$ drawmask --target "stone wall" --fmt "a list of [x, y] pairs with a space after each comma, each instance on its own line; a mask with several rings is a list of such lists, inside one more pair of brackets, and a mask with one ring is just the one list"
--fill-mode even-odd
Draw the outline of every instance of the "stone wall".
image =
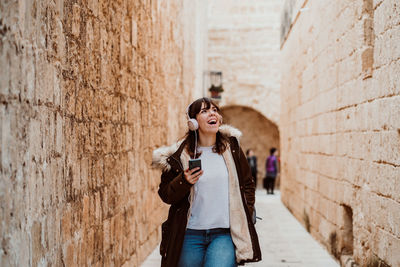
[[204, 2], [183, 0], [169, 1], [36, 0], [32, 1], [0, 1], [0, 133], [1, 137], [0, 162], [0, 266], [101, 266], [138, 266], [159, 241], [161, 221], [165, 218], [167, 206], [162, 204], [157, 194], [159, 172], [150, 169], [151, 153], [155, 147], [171, 142], [185, 133], [184, 111], [190, 99], [200, 95], [204, 59], [200, 56], [205, 48], [198, 20], [203, 18], [191, 16], [200, 8], [206, 8]]
[[[276, 124], [279, 122], [280, 106], [280, 97], [279, 93], [280, 81], [279, 47], [280, 31], [280, 11], [283, 5], [283, 0], [251, 0], [245, 1], [225, 0], [209, 1], [208, 16], [208, 69], [212, 71], [223, 71], [223, 89], [221, 106], [237, 105], [250, 107], [260, 112], [264, 116]], [[205, 86], [209, 85], [206, 80]]]
[[282, 103], [280, 128], [282, 159], [282, 200], [307, 229], [337, 257], [346, 254], [353, 254], [356, 261], [362, 266], [379, 263], [394, 266], [400, 266], [400, 148], [400, 48], [400, 6], [397, 0], [378, 0], [334, 1], [308, 0], [298, 13], [282, 46], [282, 72], [281, 93]]

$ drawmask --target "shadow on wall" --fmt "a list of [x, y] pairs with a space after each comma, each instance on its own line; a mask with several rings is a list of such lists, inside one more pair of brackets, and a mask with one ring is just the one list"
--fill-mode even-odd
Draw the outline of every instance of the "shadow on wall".
[[[269, 150], [271, 147], [275, 147], [279, 150], [279, 131], [277, 125], [275, 124], [265, 117], [259, 112], [252, 108], [241, 106], [227, 106], [221, 108], [221, 113], [223, 117], [224, 123], [229, 124], [239, 129], [243, 133], [240, 143], [245, 153], [247, 149], [252, 149], [257, 157], [257, 163], [258, 173], [257, 182], [258, 186], [262, 186], [262, 179], [265, 175], [265, 163], [266, 159], [269, 155]], [[279, 187], [279, 176], [275, 186]]]

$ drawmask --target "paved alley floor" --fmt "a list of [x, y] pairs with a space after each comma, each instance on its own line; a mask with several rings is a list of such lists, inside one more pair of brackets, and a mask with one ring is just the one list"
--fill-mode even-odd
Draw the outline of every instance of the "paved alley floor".
[[[340, 266], [328, 252], [316, 241], [311, 236], [295, 218], [291, 214], [281, 202], [279, 191], [274, 195], [267, 195], [263, 189], [256, 192], [256, 203], [257, 215], [263, 219], [258, 220], [256, 226], [259, 237], [263, 260], [257, 263], [247, 264], [245, 266], [280, 267], [336, 267]], [[160, 258], [157, 247], [140, 267], [160, 267]]]

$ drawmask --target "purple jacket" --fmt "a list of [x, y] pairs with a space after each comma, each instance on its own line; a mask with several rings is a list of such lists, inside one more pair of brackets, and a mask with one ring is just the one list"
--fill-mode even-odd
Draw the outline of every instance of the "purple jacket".
[[266, 161], [266, 168], [267, 176], [276, 176], [278, 171], [277, 166], [277, 160], [276, 156], [269, 156]]

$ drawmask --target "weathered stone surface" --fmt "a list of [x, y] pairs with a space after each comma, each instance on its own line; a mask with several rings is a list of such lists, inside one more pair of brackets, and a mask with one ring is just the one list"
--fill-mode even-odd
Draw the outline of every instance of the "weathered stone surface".
[[167, 1], [49, 1], [22, 1], [0, 2], [0, 194], [0, 266], [138, 266], [160, 239], [159, 227], [166, 214], [166, 205], [162, 205], [157, 193], [160, 172], [150, 169], [151, 153], [154, 148], [171, 142], [182, 136], [186, 130], [184, 111], [189, 101], [201, 94], [201, 82], [205, 63], [200, 55], [204, 54], [204, 32], [199, 28], [204, 18], [191, 16], [201, 10], [205, 11], [206, 2], [185, 0]]
[[[209, 1], [208, 28], [208, 69], [212, 71], [223, 71], [223, 91], [220, 106], [245, 106], [257, 110], [266, 118], [276, 124], [279, 124], [280, 102], [280, 70], [279, 47], [279, 19], [280, 11], [283, 5], [283, 1], [279, 0], [247, 1], [221, 0], [217, 1]], [[209, 85], [207, 78], [205, 86]]]
[[[399, 6], [395, 0], [323, 1], [307, 1], [303, 11], [297, 14], [282, 48], [282, 72], [281, 93], [282, 101], [280, 129], [282, 161], [282, 174], [281, 185], [283, 201], [294, 214], [310, 231], [334, 255], [353, 253], [355, 261], [361, 266], [366, 266], [371, 261], [398, 267], [400, 263], [397, 251], [400, 243], [399, 222], [399, 198], [400, 156], [399, 152], [400, 130], [398, 117], [400, 93], [399, 58]], [[345, 251], [349, 248], [345, 228], [351, 224], [353, 234], [352, 251]], [[352, 220], [343, 217], [343, 206], [351, 208]]]

